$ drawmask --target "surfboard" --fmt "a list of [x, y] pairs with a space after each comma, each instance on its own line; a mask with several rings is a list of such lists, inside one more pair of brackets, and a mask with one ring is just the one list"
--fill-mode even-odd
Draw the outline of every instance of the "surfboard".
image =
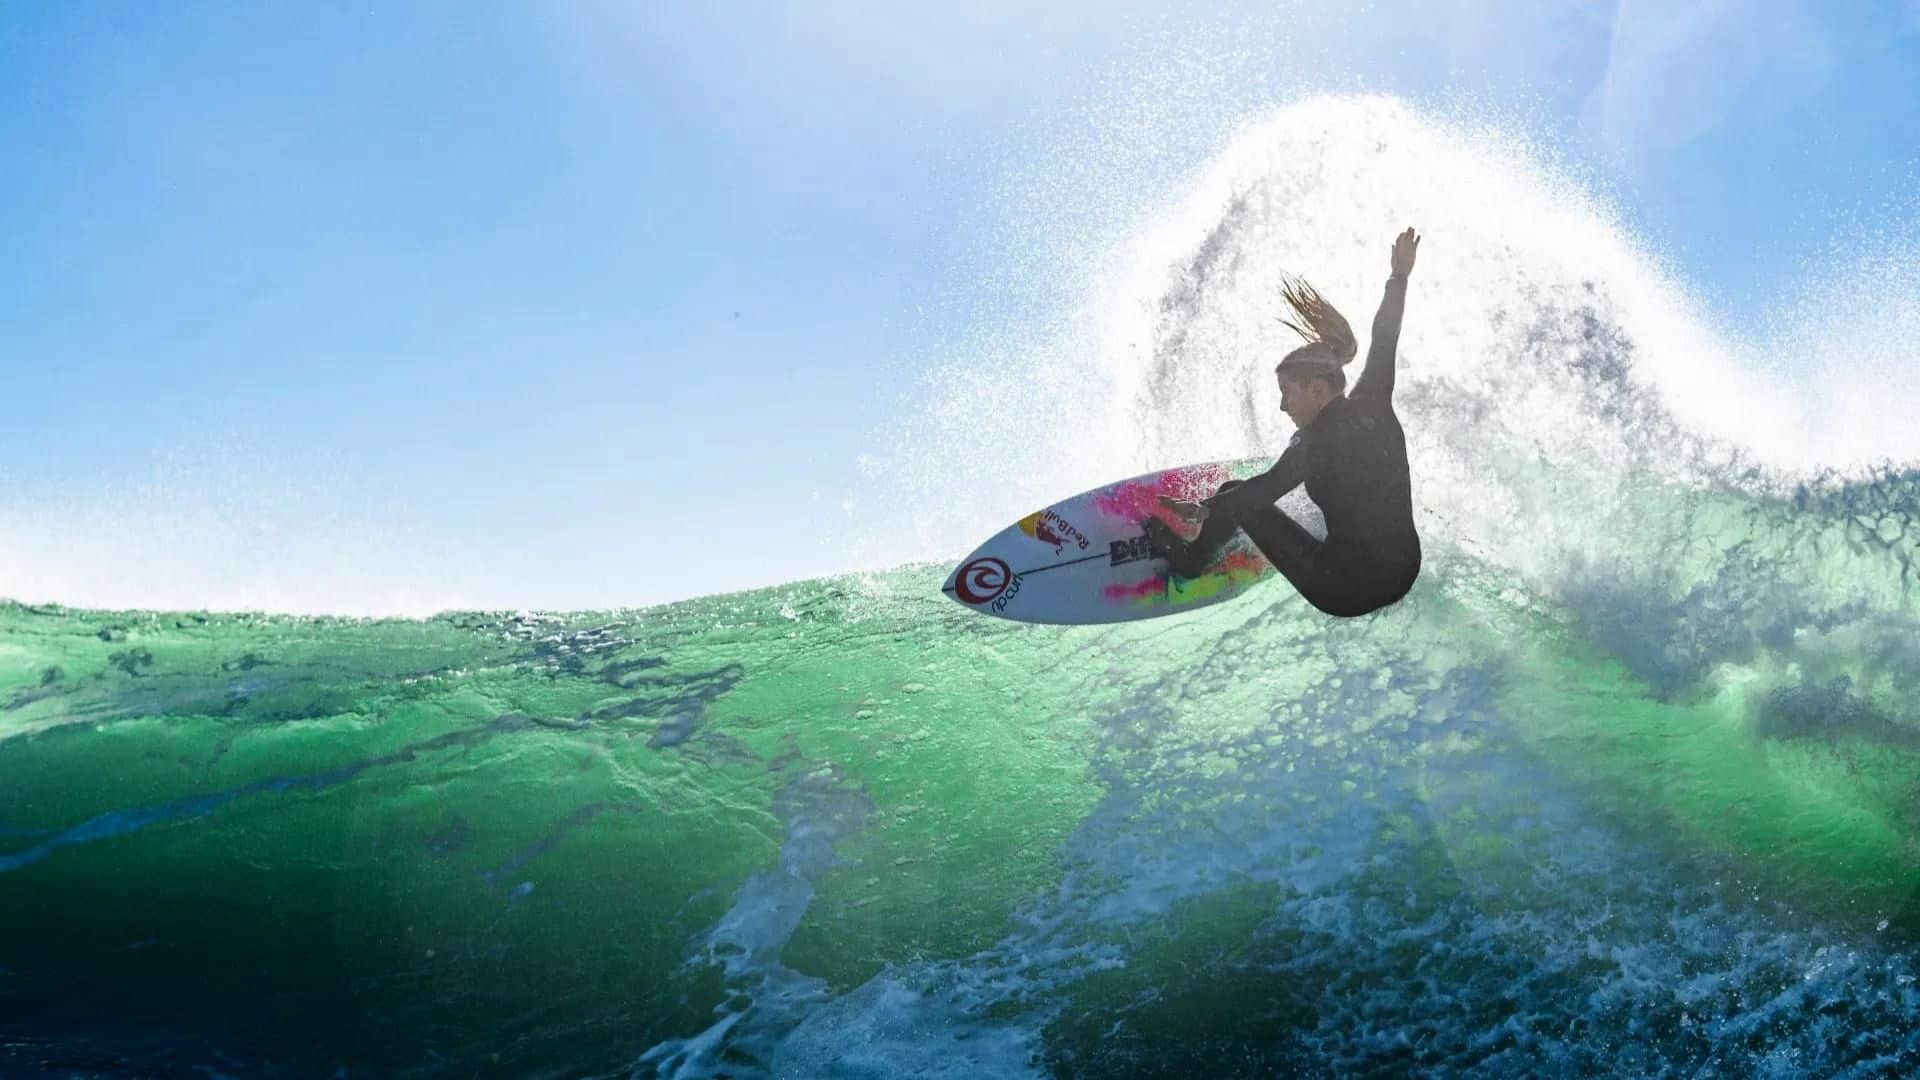
[[[949, 574], [942, 591], [965, 607], [992, 616], [1030, 623], [1093, 624], [1138, 620], [1192, 610], [1229, 599], [1273, 574], [1273, 567], [1243, 534], [1237, 533], [1202, 575], [1190, 579], [1171, 572], [1163, 552], [1153, 548], [1141, 523], [1148, 516], [1158, 517], [1189, 538], [1197, 531], [1160, 504], [1161, 495], [1192, 502], [1211, 495], [1224, 481], [1255, 476], [1271, 465], [1270, 458], [1196, 464], [1141, 475], [1087, 491], [1024, 516], [980, 545]], [[1282, 506], [1315, 533], [1324, 532], [1318, 513], [1300, 491]]]

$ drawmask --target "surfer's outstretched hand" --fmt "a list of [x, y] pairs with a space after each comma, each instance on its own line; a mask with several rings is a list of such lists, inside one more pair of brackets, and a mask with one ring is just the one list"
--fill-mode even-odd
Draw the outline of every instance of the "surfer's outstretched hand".
[[1196, 524], [1205, 520], [1208, 510], [1205, 504], [1174, 499], [1162, 494], [1159, 498], [1160, 504], [1187, 523]]
[[1409, 227], [1396, 238], [1391, 255], [1391, 271], [1394, 276], [1404, 277], [1410, 274], [1415, 262], [1419, 238], [1414, 229]]

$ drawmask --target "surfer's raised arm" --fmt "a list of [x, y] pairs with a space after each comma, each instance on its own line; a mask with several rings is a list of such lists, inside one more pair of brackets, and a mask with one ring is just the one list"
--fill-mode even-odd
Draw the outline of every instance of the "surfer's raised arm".
[[1396, 238], [1391, 256], [1391, 275], [1385, 289], [1385, 295], [1374, 320], [1366, 365], [1350, 396], [1356, 402], [1384, 405], [1390, 401], [1394, 383], [1397, 343], [1403, 315], [1408, 277], [1414, 265], [1419, 239], [1414, 229], [1408, 228]]

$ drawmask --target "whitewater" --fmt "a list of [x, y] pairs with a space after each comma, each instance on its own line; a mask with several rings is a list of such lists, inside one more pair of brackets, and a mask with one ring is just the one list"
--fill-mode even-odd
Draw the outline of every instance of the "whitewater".
[[[0, 606], [0, 1072], [61, 1075], [718, 1076], [1905, 1075], [1920, 1069], [1920, 583], [1920, 444], [1910, 422], [1920, 289], [1873, 253], [1812, 287], [1758, 337], [1730, 336], [1590, 189], [1512, 133], [1369, 96], [1305, 99], [1252, 120], [1099, 263], [1069, 319], [953, 358], [863, 475], [887, 522], [847, 538], [886, 569], [632, 611], [447, 613], [418, 621]], [[1174, 464], [1275, 454], [1291, 433], [1269, 375], [1290, 334], [1274, 319], [1282, 275], [1303, 274], [1362, 328], [1379, 299], [1391, 237], [1410, 224], [1425, 235], [1407, 303], [1396, 404], [1407, 433], [1426, 570], [1403, 603], [1358, 621], [1326, 619], [1276, 583], [1185, 616], [1106, 627], [1033, 627], [974, 616], [938, 593], [950, 557], [1033, 509], [1104, 481]]]

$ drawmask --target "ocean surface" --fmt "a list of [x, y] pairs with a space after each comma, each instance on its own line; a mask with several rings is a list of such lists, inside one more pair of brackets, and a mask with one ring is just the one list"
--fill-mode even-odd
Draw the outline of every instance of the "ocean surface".
[[1304, 271], [1365, 335], [1398, 226], [1427, 229], [1408, 304], [1397, 400], [1412, 452], [1426, 570], [1405, 601], [1367, 619], [1331, 620], [1274, 583], [1184, 616], [1097, 628], [1030, 626], [981, 617], [940, 596], [940, 559], [633, 611], [459, 613], [391, 620], [0, 605], [0, 1074], [30, 1076], [980, 1077], [1362, 1075], [1901, 1076], [1920, 1067], [1920, 475], [1868, 430], [1810, 427], [1593, 200], [1504, 136], [1416, 115], [1389, 100], [1342, 98], [1298, 104], [1245, 128], [1088, 288], [1084, 316], [953, 379], [870, 475], [919, 532], [892, 538], [954, 553], [1046, 502], [1145, 468], [1277, 451], [1289, 433], [1270, 381], [1278, 275]]

